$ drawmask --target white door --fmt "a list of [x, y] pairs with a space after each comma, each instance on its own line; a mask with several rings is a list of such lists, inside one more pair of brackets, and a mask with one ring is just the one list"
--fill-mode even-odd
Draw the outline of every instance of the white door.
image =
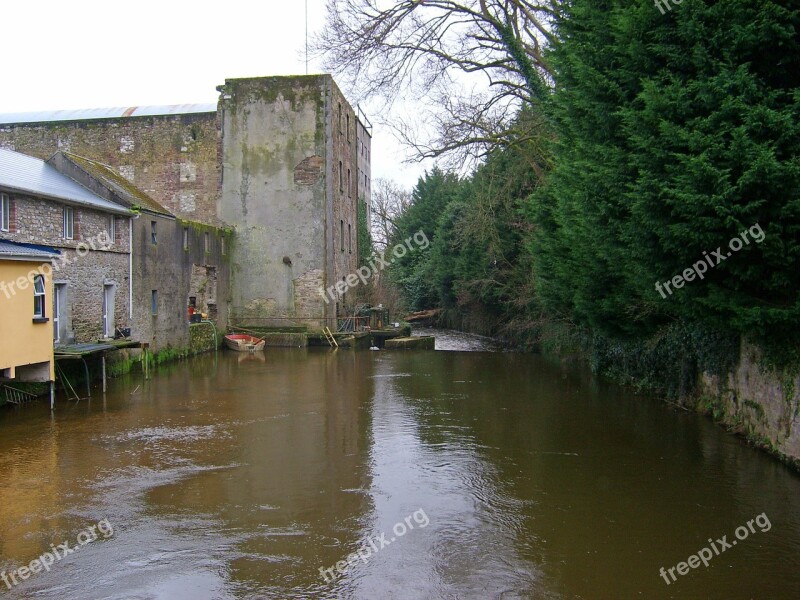
[[104, 285], [103, 300], [103, 332], [105, 337], [110, 338], [114, 338], [114, 302], [115, 286], [111, 284]]
[[60, 333], [59, 328], [61, 320], [61, 306], [62, 302], [61, 293], [62, 285], [56, 284], [54, 285], [53, 304], [53, 338], [55, 343], [60, 342]]

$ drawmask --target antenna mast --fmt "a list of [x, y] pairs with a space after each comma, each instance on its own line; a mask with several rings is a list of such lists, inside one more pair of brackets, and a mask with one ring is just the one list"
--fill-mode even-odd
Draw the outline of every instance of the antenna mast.
[[308, 68], [309, 64], [308, 55], [308, 0], [305, 0], [305, 38], [306, 70], [306, 75], [308, 75]]

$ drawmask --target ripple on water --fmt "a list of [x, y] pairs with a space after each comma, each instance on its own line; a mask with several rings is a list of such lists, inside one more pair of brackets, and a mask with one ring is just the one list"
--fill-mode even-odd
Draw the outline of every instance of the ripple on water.
[[166, 426], [150, 427], [135, 430], [131, 430], [111, 435], [104, 435], [100, 437], [100, 442], [111, 443], [140, 442], [151, 444], [163, 442], [184, 442], [201, 441], [212, 438], [230, 438], [231, 434], [218, 425], [209, 425], [201, 426], [167, 427]]

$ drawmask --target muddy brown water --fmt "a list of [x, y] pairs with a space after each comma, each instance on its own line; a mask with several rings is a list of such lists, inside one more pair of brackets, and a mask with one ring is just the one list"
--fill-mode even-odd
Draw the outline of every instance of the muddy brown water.
[[[45, 403], [0, 410], [0, 566], [11, 585], [0, 582], [0, 594], [7, 598], [155, 599], [312, 598], [403, 599], [514, 598], [571, 599], [795, 599], [800, 597], [800, 478], [773, 460], [748, 447], [702, 417], [675, 411], [657, 401], [597, 380], [579, 367], [558, 365], [536, 356], [498, 352], [355, 352], [314, 349], [269, 350], [261, 357], [222, 352], [163, 367], [149, 383], [134, 375], [112, 381], [105, 396], [96, 388], [91, 402], [60, 402], [52, 416]], [[484, 340], [441, 331], [439, 348], [486, 348]], [[676, 566], [708, 546], [713, 558], [681, 575]], [[22, 580], [19, 569], [49, 551], [53, 563]], [[96, 540], [79, 547], [76, 541], [94, 524]], [[724, 537], [731, 547], [713, 555], [711, 542]], [[56, 560], [53, 554], [66, 542], [73, 552]], [[664, 567], [669, 586], [658, 572]]]

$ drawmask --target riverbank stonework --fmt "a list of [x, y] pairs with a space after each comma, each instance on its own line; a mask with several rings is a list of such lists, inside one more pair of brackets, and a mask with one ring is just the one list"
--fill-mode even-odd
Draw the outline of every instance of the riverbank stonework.
[[753, 344], [742, 341], [739, 360], [735, 369], [724, 377], [703, 373], [700, 377], [698, 405], [713, 413], [723, 423], [770, 452], [799, 466], [800, 462], [800, 375], [781, 374], [766, 365], [762, 352]]
[[[635, 344], [615, 346], [610, 355], [603, 338], [589, 336], [584, 332], [559, 322], [546, 322], [538, 328], [536, 337], [525, 343], [520, 339], [503, 338], [502, 342], [510, 346], [540, 353], [562, 364], [581, 363], [590, 366], [594, 372], [622, 384], [646, 391], [685, 408], [707, 414], [730, 431], [745, 438], [751, 443], [800, 471], [800, 373], [781, 373], [768, 366], [761, 349], [751, 342], [741, 341], [731, 348], [730, 361], [720, 375], [691, 367], [697, 357], [690, 357], [690, 348], [683, 351], [675, 347], [659, 352], [658, 347], [669, 335], [660, 336], [657, 340], [640, 340]], [[680, 373], [666, 363], [666, 357], [674, 359], [677, 354], [684, 359], [685, 371]], [[465, 321], [458, 321], [451, 311], [448, 325], [459, 324], [466, 330]], [[666, 390], [667, 379], [674, 385], [672, 391]], [[642, 362], [646, 362], [651, 370], [642, 371]], [[646, 352], [653, 352], [654, 356], [642, 358]]]

